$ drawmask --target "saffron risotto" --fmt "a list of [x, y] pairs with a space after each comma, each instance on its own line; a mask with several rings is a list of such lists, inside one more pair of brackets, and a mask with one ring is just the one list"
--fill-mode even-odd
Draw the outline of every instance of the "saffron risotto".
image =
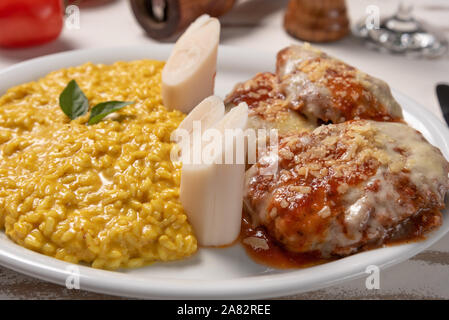
[[[169, 111], [163, 106], [160, 91], [163, 62], [148, 60], [130, 62], [117, 62], [112, 65], [95, 65], [90, 63], [53, 72], [38, 81], [23, 84], [10, 89], [0, 98], [0, 229], [4, 229], [8, 237], [22, 246], [59, 259], [75, 263], [83, 262], [97, 268], [114, 269], [122, 267], [138, 267], [151, 262], [181, 259], [197, 251], [197, 242], [179, 200], [180, 165], [170, 161], [171, 142], [169, 136], [185, 117], [180, 111]], [[59, 95], [71, 79], [76, 80], [90, 102], [90, 106], [109, 100], [135, 101], [135, 104], [126, 107], [95, 125], [87, 126], [88, 114], [72, 121], [59, 108]]]

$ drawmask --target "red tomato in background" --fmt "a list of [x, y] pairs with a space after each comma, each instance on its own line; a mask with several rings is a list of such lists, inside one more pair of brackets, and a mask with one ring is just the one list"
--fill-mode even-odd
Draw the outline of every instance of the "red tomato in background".
[[0, 0], [0, 46], [9, 47], [23, 47], [41, 44], [56, 39], [59, 35], [63, 26], [63, 5], [62, 0]]

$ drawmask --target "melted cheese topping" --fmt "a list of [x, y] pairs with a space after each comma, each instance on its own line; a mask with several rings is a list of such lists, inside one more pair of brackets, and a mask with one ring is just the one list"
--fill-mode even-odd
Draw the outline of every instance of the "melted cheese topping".
[[277, 74], [281, 82], [281, 87], [293, 109], [300, 111], [310, 118], [316, 118], [326, 122], [340, 123], [348, 120], [361, 119], [366, 119], [386, 121], [396, 121], [402, 119], [402, 112], [399, 105], [392, 96], [388, 86], [385, 82], [370, 76], [345, 63], [309, 46], [291, 46], [279, 52], [277, 59]]
[[[374, 243], [382, 243], [392, 236], [403, 231], [402, 225], [421, 214], [429, 215], [419, 232], [425, 232], [441, 224], [439, 209], [444, 206], [444, 196], [449, 188], [449, 164], [438, 149], [428, 143], [420, 133], [403, 123], [386, 123], [362, 120], [333, 125], [321, 126], [310, 133], [294, 134], [281, 139], [277, 158], [267, 158], [252, 167], [247, 173], [246, 203], [250, 207], [254, 222], [264, 224], [271, 234], [291, 251], [306, 252], [317, 250], [325, 257], [333, 254], [344, 255], [357, 251], [362, 246]], [[272, 161], [279, 161], [279, 170], [275, 176], [261, 175], [260, 170]]]

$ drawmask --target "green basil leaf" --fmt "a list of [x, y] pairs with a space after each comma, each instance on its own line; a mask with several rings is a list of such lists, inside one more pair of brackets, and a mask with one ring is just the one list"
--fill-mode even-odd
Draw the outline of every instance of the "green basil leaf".
[[89, 122], [88, 120], [88, 125], [92, 125], [97, 123], [101, 121], [103, 118], [112, 113], [119, 110], [124, 107], [131, 104], [133, 104], [136, 102], [118, 101], [107, 101], [109, 102], [105, 102], [97, 104], [96, 106], [92, 108], [90, 115]]
[[59, 96], [59, 100], [60, 106], [63, 112], [72, 120], [84, 115], [88, 112], [89, 107], [88, 100], [80, 88], [75, 80], [71, 80]]

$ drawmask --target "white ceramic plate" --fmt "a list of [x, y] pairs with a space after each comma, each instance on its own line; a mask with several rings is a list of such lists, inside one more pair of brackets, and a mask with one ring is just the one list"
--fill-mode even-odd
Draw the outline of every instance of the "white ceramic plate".
[[[305, 269], [293, 270], [276, 270], [254, 263], [245, 253], [243, 248], [239, 245], [224, 249], [200, 249], [198, 253], [190, 258], [179, 262], [159, 263], [143, 268], [113, 272], [79, 266], [81, 289], [116, 295], [141, 298], [228, 299], [265, 298], [282, 296], [327, 287], [346, 280], [368, 275], [365, 272], [367, 266], [374, 265], [385, 268], [410, 258], [439, 240], [449, 229], [449, 217], [445, 217], [443, 227], [430, 235], [426, 241], [378, 249], [361, 253], [333, 262]], [[143, 46], [81, 50], [47, 56], [21, 63], [0, 72], [0, 94], [4, 93], [9, 87], [37, 79], [54, 70], [83, 63], [89, 61], [96, 63], [112, 63], [119, 60], [131, 60], [149, 58], [166, 60], [172, 47], [164, 45]], [[30, 251], [15, 244], [0, 231], [0, 264], [6, 267], [31, 276], [64, 285], [74, 265]], [[216, 83], [216, 93], [224, 97], [233, 87], [235, 83], [248, 79], [258, 72], [274, 70], [275, 52], [257, 52], [228, 47], [221, 47]], [[422, 132], [429, 141], [440, 148], [449, 159], [449, 132], [446, 126], [423, 107], [398, 92], [393, 93], [403, 107], [406, 120], [414, 127]]]

